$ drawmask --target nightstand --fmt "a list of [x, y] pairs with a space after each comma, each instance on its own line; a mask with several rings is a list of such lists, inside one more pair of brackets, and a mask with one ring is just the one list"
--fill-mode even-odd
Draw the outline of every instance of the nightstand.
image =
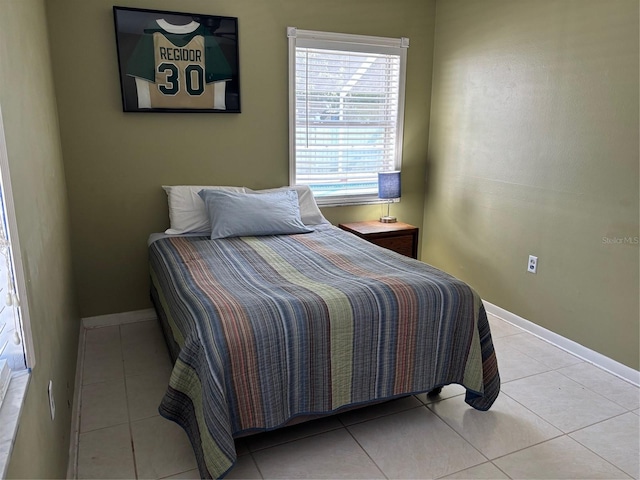
[[419, 228], [412, 225], [400, 222], [390, 223], [382, 223], [378, 221], [367, 221], [365, 222], [360, 222], [339, 224], [338, 227], [344, 230], [352, 233], [370, 242], [404, 255], [417, 259]]

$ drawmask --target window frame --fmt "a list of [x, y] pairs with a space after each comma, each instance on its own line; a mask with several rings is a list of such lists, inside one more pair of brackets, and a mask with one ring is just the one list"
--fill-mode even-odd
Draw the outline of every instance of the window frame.
[[12, 450], [16, 437], [28, 387], [31, 379], [31, 369], [36, 365], [36, 359], [29, 312], [29, 305], [17, 225], [6, 143], [2, 111], [0, 106], [0, 186], [3, 190], [4, 210], [6, 217], [6, 234], [10, 244], [9, 251], [13, 273], [15, 291], [18, 301], [17, 305], [20, 324], [23, 349], [25, 355], [26, 369], [12, 370], [6, 395], [1, 403], [0, 414], [0, 478], [4, 478], [7, 473]]
[[[317, 48], [331, 50], [341, 50], [350, 52], [394, 54], [400, 56], [397, 112], [394, 162], [392, 170], [401, 171], [404, 125], [405, 93], [407, 53], [409, 45], [409, 39], [405, 37], [397, 38], [326, 32], [322, 31], [302, 30], [295, 27], [287, 27], [289, 66], [288, 88], [289, 94], [289, 182], [291, 186], [296, 184], [297, 153], [296, 144], [296, 47]], [[341, 195], [315, 196], [318, 205], [326, 207], [333, 206], [356, 205], [385, 203], [389, 201], [379, 199], [376, 194], [345, 194]]]
[[[28, 301], [21, 302], [20, 299], [26, 299], [26, 285], [24, 281], [24, 271], [20, 256], [20, 245], [18, 239], [13, 196], [10, 179], [8, 160], [2, 115], [2, 111], [0, 108], [0, 188], [2, 192], [2, 201], [0, 201], [0, 221], [4, 222], [4, 232], [6, 236], [7, 247], [8, 269], [6, 273], [13, 287], [8, 290], [13, 292], [12, 305], [5, 307], [14, 309], [13, 318], [18, 327], [21, 343], [21, 349], [24, 355], [24, 368], [14, 369], [11, 361], [7, 363], [10, 372], [9, 383], [13, 377], [29, 371], [35, 363], [35, 357], [29, 320], [29, 314]], [[14, 329], [10, 327], [4, 333], [5, 337]], [[0, 438], [6, 432], [0, 429]], [[4, 400], [0, 398], [0, 406]], [[3, 354], [2, 359], [8, 358]], [[0, 261], [6, 261], [3, 257]], [[0, 468], [2, 463], [0, 458]]]
[[6, 274], [13, 276], [14, 297], [13, 301], [17, 302], [11, 307], [18, 309], [15, 313], [18, 317], [21, 340], [25, 356], [25, 362], [26, 370], [30, 370], [36, 364], [36, 360], [32, 336], [26, 283], [17, 225], [11, 180], [2, 113], [0, 109], [0, 187], [3, 191], [4, 212], [0, 212], [0, 214], [5, 216], [6, 234], [9, 245], [10, 266], [12, 270]]

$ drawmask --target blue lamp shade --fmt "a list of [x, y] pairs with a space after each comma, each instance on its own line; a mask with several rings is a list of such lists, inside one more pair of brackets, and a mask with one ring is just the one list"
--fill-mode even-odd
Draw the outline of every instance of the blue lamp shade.
[[378, 197], [381, 199], [385, 199], [389, 200], [387, 204], [387, 215], [380, 218], [380, 222], [385, 223], [394, 223], [397, 221], [396, 217], [390, 215], [390, 204], [392, 199], [397, 199], [401, 197], [401, 188], [400, 171], [394, 171], [390, 172], [378, 172]]
[[400, 171], [394, 171], [390, 172], [378, 172], [378, 197], [381, 199], [396, 199], [401, 197], [401, 182]]

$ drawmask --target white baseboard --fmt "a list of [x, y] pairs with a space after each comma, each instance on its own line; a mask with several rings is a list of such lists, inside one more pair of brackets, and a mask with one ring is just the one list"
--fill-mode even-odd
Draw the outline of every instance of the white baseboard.
[[83, 318], [82, 321], [83, 326], [88, 329], [93, 328], [126, 324], [149, 320], [155, 320], [157, 317], [155, 310], [152, 308], [147, 309], [113, 314], [88, 317]]
[[484, 305], [487, 312], [530, 333], [555, 346], [635, 385], [640, 387], [640, 371], [636, 370], [614, 360], [536, 324], [489, 302], [483, 300]]
[[80, 420], [80, 411], [82, 383], [82, 374], [84, 362], [85, 328], [81, 322], [80, 328], [78, 346], [78, 351], [76, 369], [74, 392], [74, 396], [72, 410], [69, 450], [69, 454], [67, 474], [67, 479], [77, 479], [78, 455]]

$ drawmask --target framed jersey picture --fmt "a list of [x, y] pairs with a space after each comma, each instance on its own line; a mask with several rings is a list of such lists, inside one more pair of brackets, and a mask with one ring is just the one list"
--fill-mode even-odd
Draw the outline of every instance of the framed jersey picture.
[[129, 8], [113, 6], [123, 111], [128, 112], [217, 112], [240, 113], [239, 59], [238, 54], [238, 18]]

